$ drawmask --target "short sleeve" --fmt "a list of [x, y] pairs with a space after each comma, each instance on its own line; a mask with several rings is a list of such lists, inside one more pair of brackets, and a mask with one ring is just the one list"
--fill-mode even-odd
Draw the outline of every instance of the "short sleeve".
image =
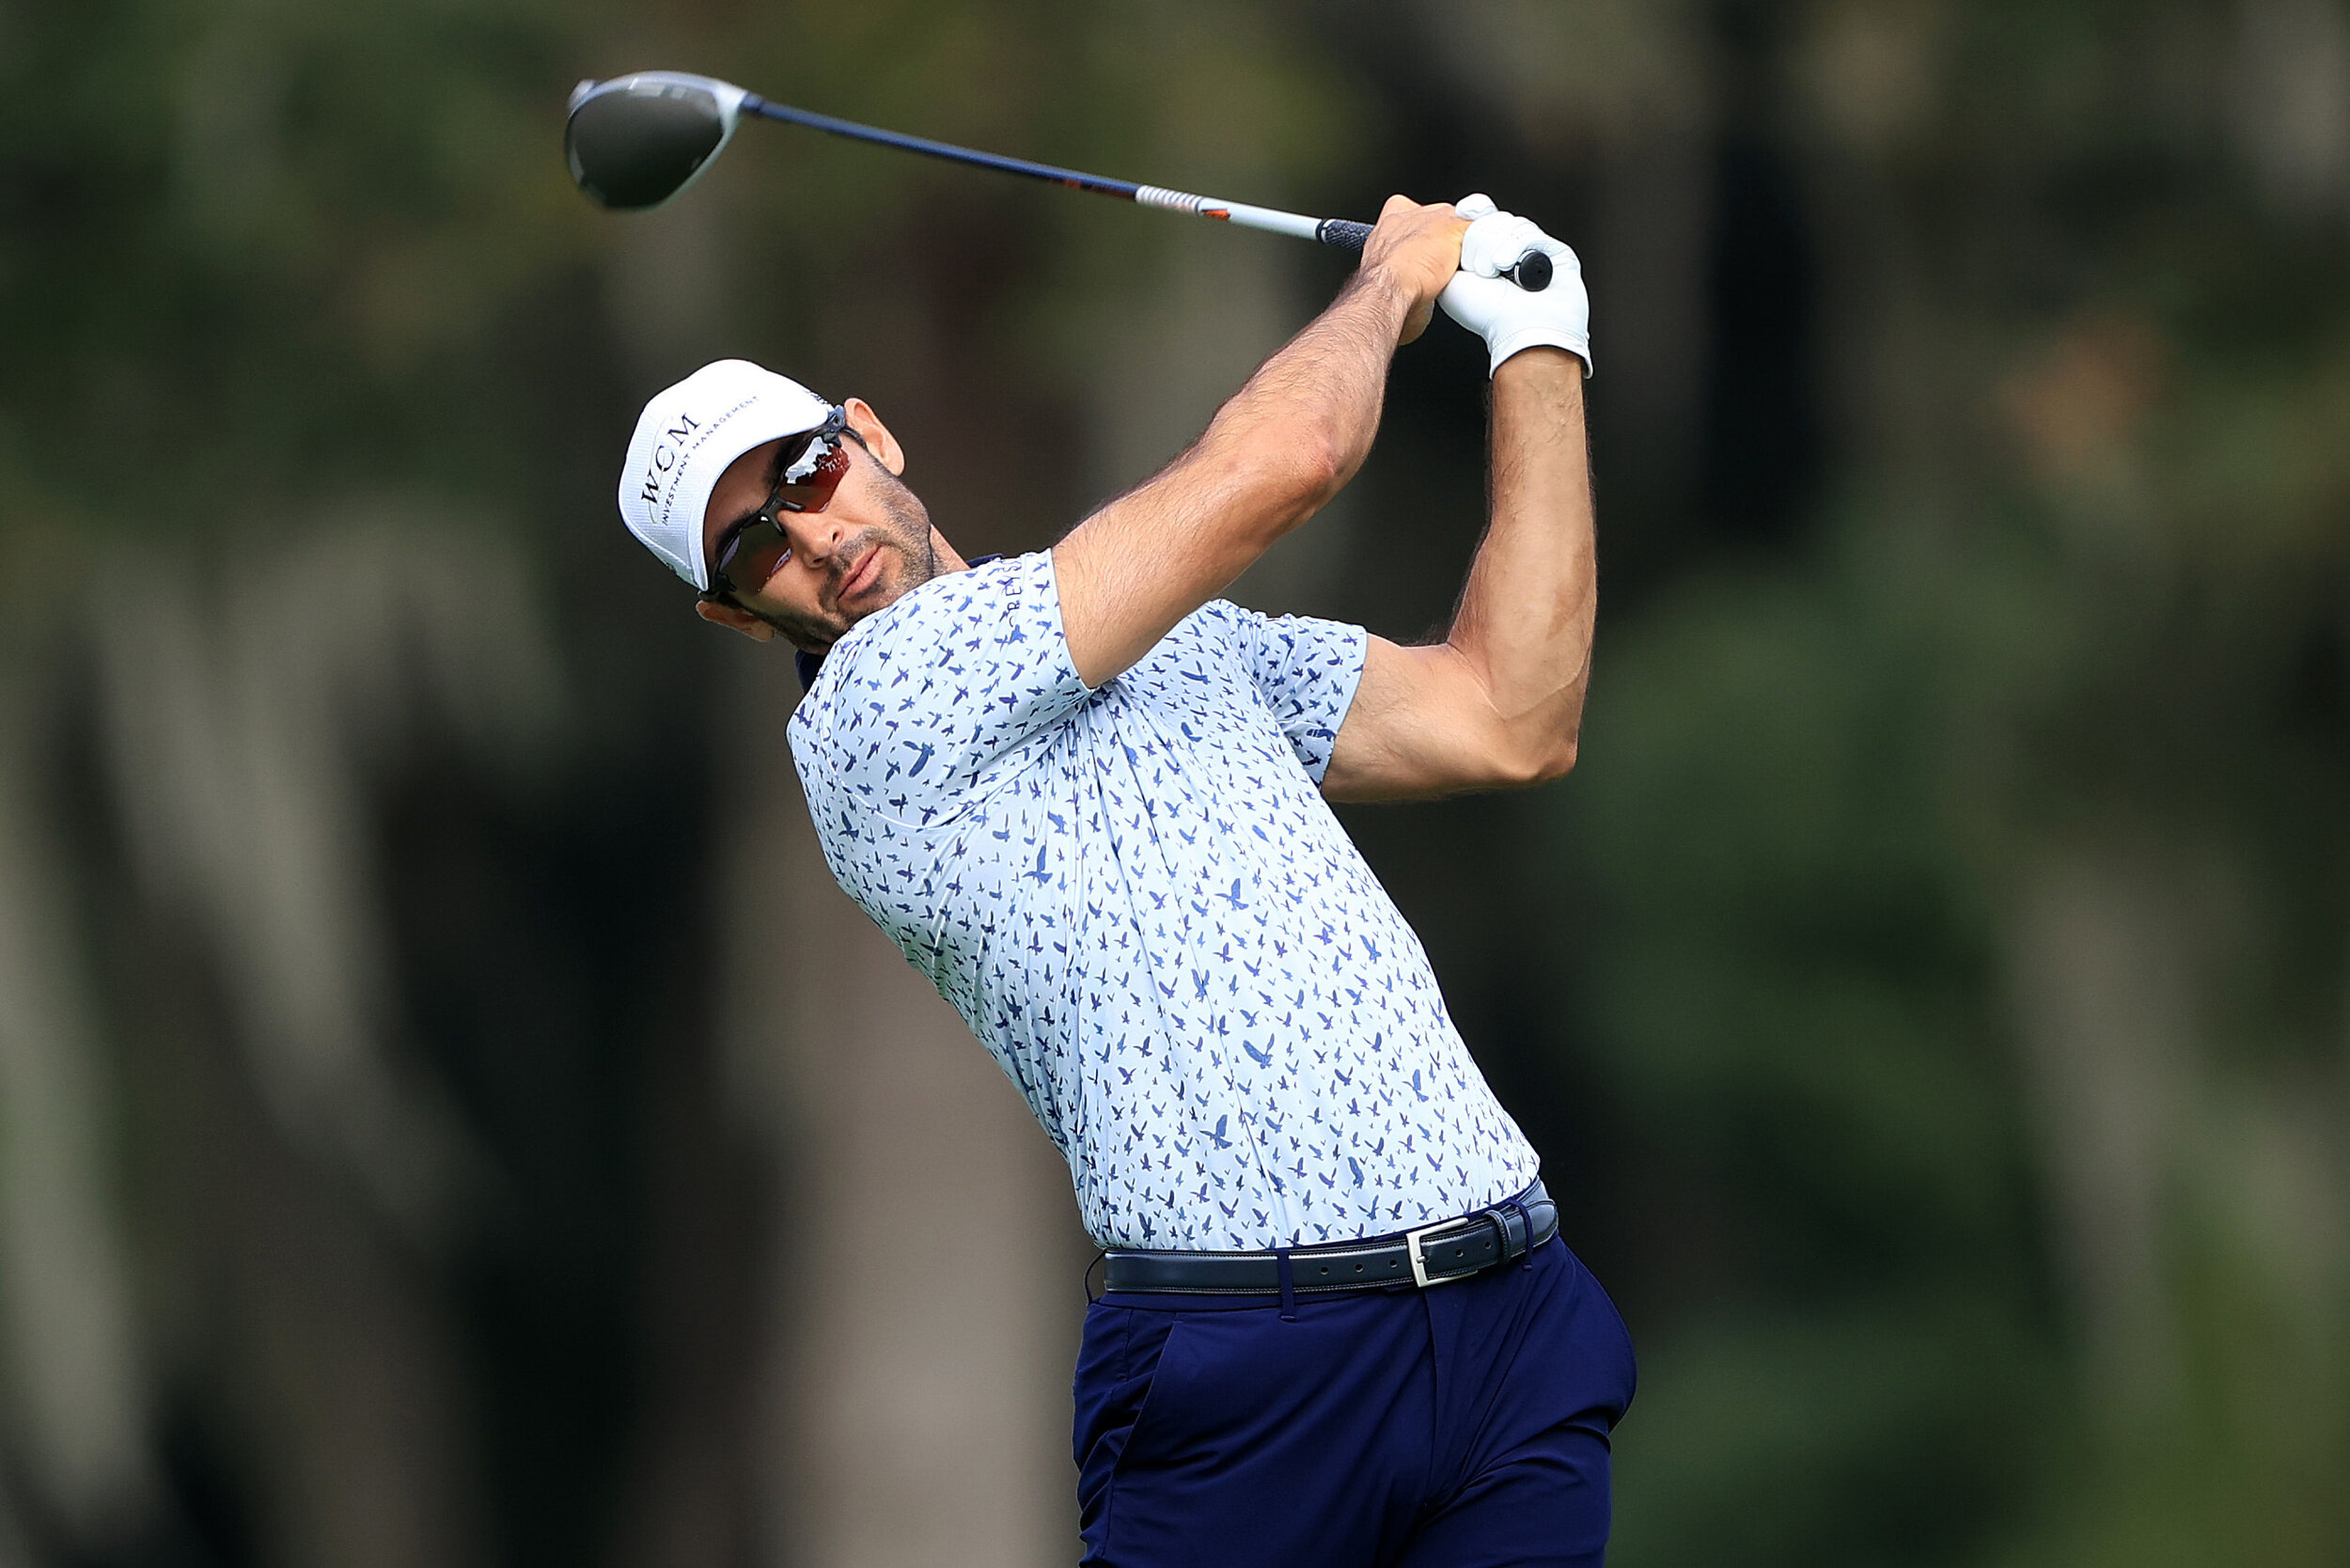
[[791, 724], [791, 745], [804, 779], [844, 794], [840, 804], [906, 821], [930, 822], [953, 814], [995, 762], [1069, 717], [1090, 695], [1073, 666], [1064, 635], [1050, 553], [1041, 552], [936, 578], [858, 624], [836, 645]]
[[1240, 614], [1251, 660], [1250, 672], [1259, 690], [1310, 777], [1319, 785], [1326, 771], [1337, 737], [1358, 686], [1368, 651], [1368, 634], [1361, 627], [1333, 620], [1295, 616], [1272, 617], [1243, 609]]

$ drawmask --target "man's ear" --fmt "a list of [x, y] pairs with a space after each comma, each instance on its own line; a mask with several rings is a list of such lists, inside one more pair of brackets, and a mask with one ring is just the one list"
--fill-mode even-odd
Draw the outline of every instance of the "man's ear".
[[732, 629], [760, 642], [773, 641], [778, 635], [776, 628], [738, 605], [717, 600], [705, 599], [696, 602], [696, 612], [704, 620]]
[[894, 475], [903, 475], [905, 467], [905, 455], [901, 446], [869, 403], [859, 398], [850, 397], [842, 405], [850, 426], [875, 458]]

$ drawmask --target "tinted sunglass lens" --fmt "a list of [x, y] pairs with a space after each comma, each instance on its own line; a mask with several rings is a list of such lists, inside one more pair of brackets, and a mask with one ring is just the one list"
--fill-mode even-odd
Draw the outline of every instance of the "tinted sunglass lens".
[[790, 545], [777, 525], [761, 520], [742, 529], [731, 539], [718, 564], [721, 576], [739, 592], [754, 592], [764, 587], [780, 566]]
[[717, 575], [738, 592], [759, 591], [773, 576], [790, 551], [790, 543], [775, 515], [778, 512], [820, 512], [830, 501], [850, 468], [850, 459], [840, 439], [829, 428], [813, 431], [781, 455], [780, 466], [784, 476], [805, 462], [810, 446], [820, 446], [814, 465], [798, 478], [778, 478], [758, 520], [739, 529], [723, 547], [716, 564]]
[[838, 487], [849, 467], [849, 460], [840, 441], [827, 437], [813, 470], [799, 478], [787, 480], [778, 487], [777, 494], [792, 510], [808, 511], [821, 510]]

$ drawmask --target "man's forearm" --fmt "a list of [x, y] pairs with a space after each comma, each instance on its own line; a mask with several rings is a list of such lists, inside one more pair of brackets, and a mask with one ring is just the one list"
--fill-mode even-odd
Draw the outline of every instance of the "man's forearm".
[[1588, 678], [1596, 604], [1595, 542], [1583, 400], [1584, 367], [1572, 353], [1542, 347], [1518, 353], [1499, 367], [1493, 383], [1491, 516], [1447, 642], [1474, 668], [1497, 721], [1552, 774], [1572, 764]]
[[1149, 482], [1102, 507], [1054, 549], [1065, 635], [1079, 677], [1096, 686], [1129, 667], [1183, 619], [1232, 582], [1277, 539], [1320, 510], [1360, 466], [1376, 431], [1388, 365], [1397, 345], [1417, 332], [1457, 267], [1462, 223], [1447, 207], [1420, 207], [1398, 196], [1389, 201], [1366, 247], [1365, 261], [1336, 301], [1261, 367], [1220, 411], [1200, 439]]
[[1367, 456], [1378, 429], [1387, 370], [1413, 305], [1407, 290], [1387, 274], [1365, 270], [1352, 277], [1332, 305], [1265, 362], [1218, 413], [1194, 451], [1205, 458], [1269, 449], [1308, 451], [1324, 475], [1319, 504], [1354, 476]]

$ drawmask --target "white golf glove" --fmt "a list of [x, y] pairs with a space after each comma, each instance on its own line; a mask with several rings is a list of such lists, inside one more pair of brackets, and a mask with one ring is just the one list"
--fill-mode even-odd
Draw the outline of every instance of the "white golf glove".
[[[1590, 374], [1589, 302], [1577, 258], [1571, 248], [1546, 235], [1530, 220], [1497, 210], [1488, 196], [1477, 193], [1454, 204], [1457, 213], [1473, 220], [1464, 236], [1461, 269], [1438, 298], [1446, 314], [1484, 339], [1489, 351], [1489, 375], [1514, 353], [1535, 346], [1558, 346], [1582, 358]], [[1502, 274], [1528, 249], [1542, 249], [1552, 258], [1554, 273], [1547, 289], [1530, 292]]]

